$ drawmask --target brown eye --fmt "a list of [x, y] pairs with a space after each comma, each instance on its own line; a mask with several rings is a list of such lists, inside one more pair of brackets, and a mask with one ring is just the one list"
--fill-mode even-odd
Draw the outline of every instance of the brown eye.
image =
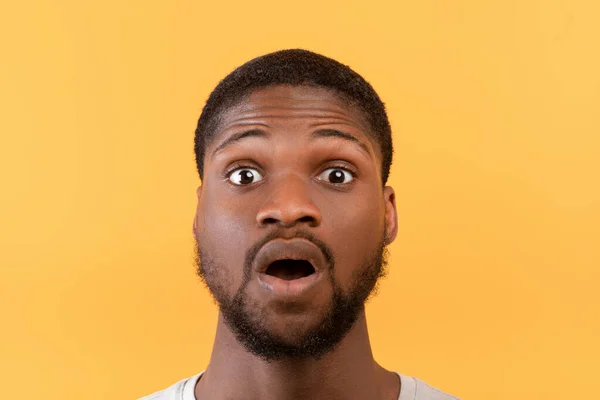
[[344, 169], [338, 168], [329, 168], [324, 171], [320, 174], [318, 179], [326, 181], [332, 184], [346, 184], [350, 182], [354, 179], [354, 175], [350, 172]]
[[262, 176], [257, 170], [249, 168], [240, 168], [233, 171], [228, 177], [231, 182], [236, 185], [246, 185], [257, 182], [262, 180]]

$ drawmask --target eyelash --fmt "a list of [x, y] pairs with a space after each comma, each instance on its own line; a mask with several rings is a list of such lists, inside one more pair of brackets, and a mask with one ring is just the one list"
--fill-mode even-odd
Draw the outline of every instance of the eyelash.
[[[322, 169], [320, 173], [328, 169], [340, 169], [349, 172], [353, 177], [355, 179], [359, 176], [358, 172], [354, 169], [350, 168], [346, 165], [330, 165], [325, 168]], [[336, 184], [339, 185], [349, 185], [350, 183], [346, 184]]]
[[238, 163], [233, 163], [230, 167], [226, 169], [222, 176], [223, 179], [227, 180], [233, 172], [239, 169], [255, 169], [262, 173], [261, 169], [254, 165]]

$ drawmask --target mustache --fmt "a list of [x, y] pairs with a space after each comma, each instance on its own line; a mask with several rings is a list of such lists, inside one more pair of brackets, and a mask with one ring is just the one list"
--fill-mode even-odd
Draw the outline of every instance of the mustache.
[[335, 264], [335, 259], [331, 250], [328, 245], [317, 237], [316, 235], [309, 231], [303, 230], [299, 230], [292, 236], [288, 235], [284, 235], [282, 231], [272, 231], [254, 244], [246, 253], [244, 261], [244, 282], [249, 282], [251, 273], [253, 262], [261, 248], [269, 242], [275, 239], [290, 239], [301, 238], [309, 241], [318, 247], [324, 256], [327, 266], [331, 269], [333, 269]]

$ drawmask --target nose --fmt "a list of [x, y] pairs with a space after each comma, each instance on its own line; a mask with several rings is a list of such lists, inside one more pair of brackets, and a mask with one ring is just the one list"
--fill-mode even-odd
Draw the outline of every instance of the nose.
[[271, 225], [278, 225], [281, 227], [292, 227], [300, 223], [304, 223], [312, 227], [320, 226], [322, 218], [320, 211], [310, 197], [308, 183], [300, 177], [293, 174], [286, 174], [270, 184], [273, 188], [267, 201], [262, 205], [257, 214], [257, 222], [260, 227], [265, 227]]

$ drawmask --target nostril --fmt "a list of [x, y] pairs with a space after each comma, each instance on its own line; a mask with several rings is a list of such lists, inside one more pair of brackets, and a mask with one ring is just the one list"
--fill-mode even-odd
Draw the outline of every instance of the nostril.
[[[316, 220], [314, 217], [308, 216], [304, 216], [294, 221], [294, 225], [296, 223], [307, 223], [311, 225], [312, 225], [316, 224]], [[262, 219], [261, 224], [264, 225], [270, 225], [274, 224], [283, 223], [279, 219], [271, 217], [267, 217], [267, 218]]]
[[316, 205], [312, 203], [295, 201], [297, 199], [279, 199], [270, 201], [259, 209], [256, 215], [256, 221], [258, 225], [262, 227], [278, 225], [285, 227], [291, 227], [297, 224], [303, 224], [315, 227], [321, 223], [321, 215], [319, 210]]

